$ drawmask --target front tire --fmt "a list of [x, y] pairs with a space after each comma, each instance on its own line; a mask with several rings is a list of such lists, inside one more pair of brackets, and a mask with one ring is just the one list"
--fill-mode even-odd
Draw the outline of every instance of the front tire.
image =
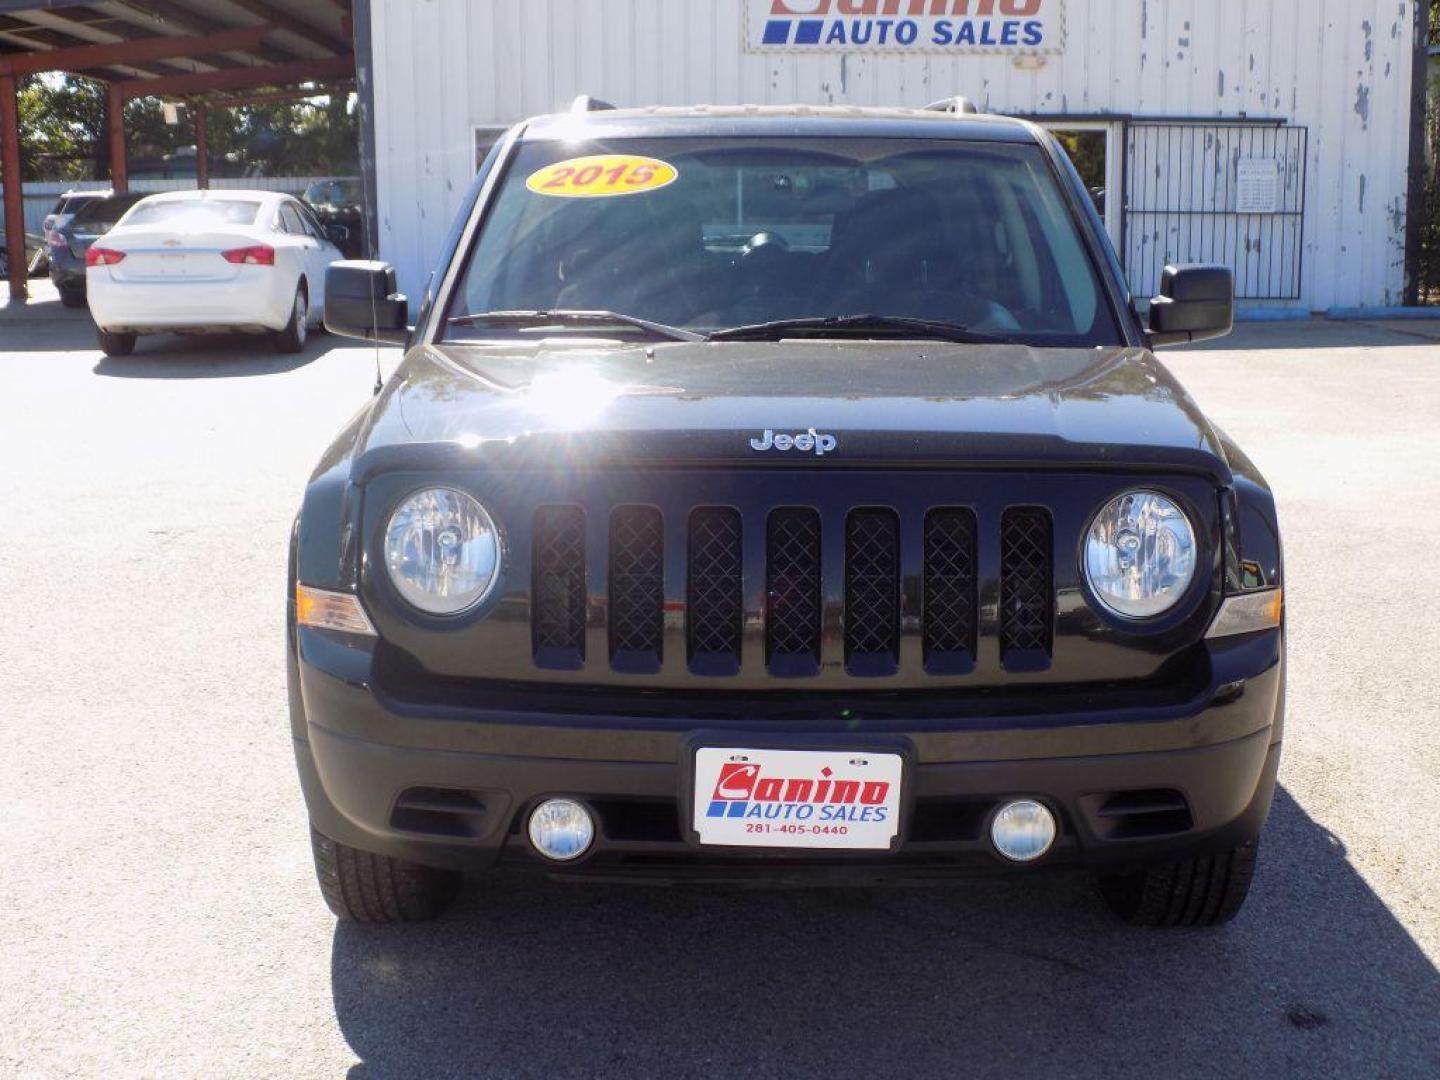
[[380, 924], [425, 921], [438, 916], [451, 904], [458, 890], [460, 878], [458, 874], [356, 849], [331, 839], [311, 829], [311, 839], [317, 876], [323, 897], [331, 910], [339, 919]]
[[133, 352], [137, 339], [137, 335], [133, 333], [116, 333], [97, 328], [97, 337], [99, 345], [104, 354], [109, 357], [121, 357], [128, 356]]
[[297, 287], [289, 321], [283, 329], [272, 334], [272, 343], [276, 352], [284, 354], [296, 354], [304, 349], [308, 332], [308, 297], [303, 280]]
[[1121, 919], [1133, 925], [1149, 927], [1212, 927], [1228, 922], [1239, 912], [1247, 897], [1257, 861], [1258, 839], [1238, 847], [1212, 855], [1166, 864], [1127, 874], [1101, 876], [1100, 891], [1108, 906]]

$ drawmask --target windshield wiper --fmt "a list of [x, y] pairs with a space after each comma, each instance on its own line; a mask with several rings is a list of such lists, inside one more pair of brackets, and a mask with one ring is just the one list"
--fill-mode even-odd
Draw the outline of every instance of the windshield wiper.
[[854, 315], [784, 319], [723, 329], [707, 334], [706, 341], [767, 340], [790, 334], [823, 333], [828, 332], [849, 333], [878, 332], [890, 337], [926, 338], [944, 341], [974, 344], [1008, 344], [1012, 339], [971, 329], [961, 324], [942, 321], [891, 315], [858, 314]]
[[641, 329], [654, 336], [676, 341], [702, 341], [706, 338], [699, 333], [633, 316], [602, 310], [551, 309], [547, 310], [501, 310], [457, 316], [447, 319], [447, 325], [542, 326], [546, 324], [569, 325], [598, 324], [618, 324]]

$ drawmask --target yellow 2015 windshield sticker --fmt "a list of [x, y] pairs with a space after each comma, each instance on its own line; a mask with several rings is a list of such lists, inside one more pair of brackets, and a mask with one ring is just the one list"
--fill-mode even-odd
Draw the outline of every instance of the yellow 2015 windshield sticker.
[[657, 159], [627, 155], [594, 155], [561, 161], [544, 167], [531, 174], [525, 182], [530, 191], [543, 195], [574, 198], [600, 198], [654, 191], [669, 185], [677, 179], [679, 173], [673, 165]]

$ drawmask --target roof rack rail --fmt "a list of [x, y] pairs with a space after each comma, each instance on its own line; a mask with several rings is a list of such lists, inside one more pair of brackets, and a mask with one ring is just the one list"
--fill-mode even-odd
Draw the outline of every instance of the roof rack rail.
[[585, 113], [589, 112], [614, 110], [615, 106], [609, 102], [593, 97], [587, 94], [580, 94], [572, 102], [569, 111], [573, 113]]
[[935, 111], [958, 115], [967, 114], [979, 114], [981, 111], [970, 98], [961, 95], [958, 95], [936, 101], [924, 106], [924, 111]]

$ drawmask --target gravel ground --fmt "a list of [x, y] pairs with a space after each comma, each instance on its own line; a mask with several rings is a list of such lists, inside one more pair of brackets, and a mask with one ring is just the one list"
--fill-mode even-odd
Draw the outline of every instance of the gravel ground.
[[0, 565], [0, 1076], [318, 1077], [671, 1075], [1418, 1076], [1440, 1076], [1440, 678], [1434, 667], [1440, 573], [1440, 324], [1251, 326], [1216, 347], [1168, 354], [1173, 366], [1215, 418], [1241, 440], [1278, 489], [1288, 547], [1291, 626], [1290, 717], [1280, 790], [1249, 907], [1221, 932], [1140, 933], [1110, 923], [1082, 880], [1063, 876], [915, 891], [580, 888], [537, 882], [470, 888], [451, 915], [426, 927], [378, 930], [335, 925], [315, 889], [285, 716], [282, 631], [286, 533], [307, 473], [334, 432], [368, 398], [373, 354], [321, 337], [302, 358], [281, 358], [246, 340], [143, 342], [134, 359], [102, 361], [87, 319], [49, 302], [0, 313], [0, 500], [6, 511]]

